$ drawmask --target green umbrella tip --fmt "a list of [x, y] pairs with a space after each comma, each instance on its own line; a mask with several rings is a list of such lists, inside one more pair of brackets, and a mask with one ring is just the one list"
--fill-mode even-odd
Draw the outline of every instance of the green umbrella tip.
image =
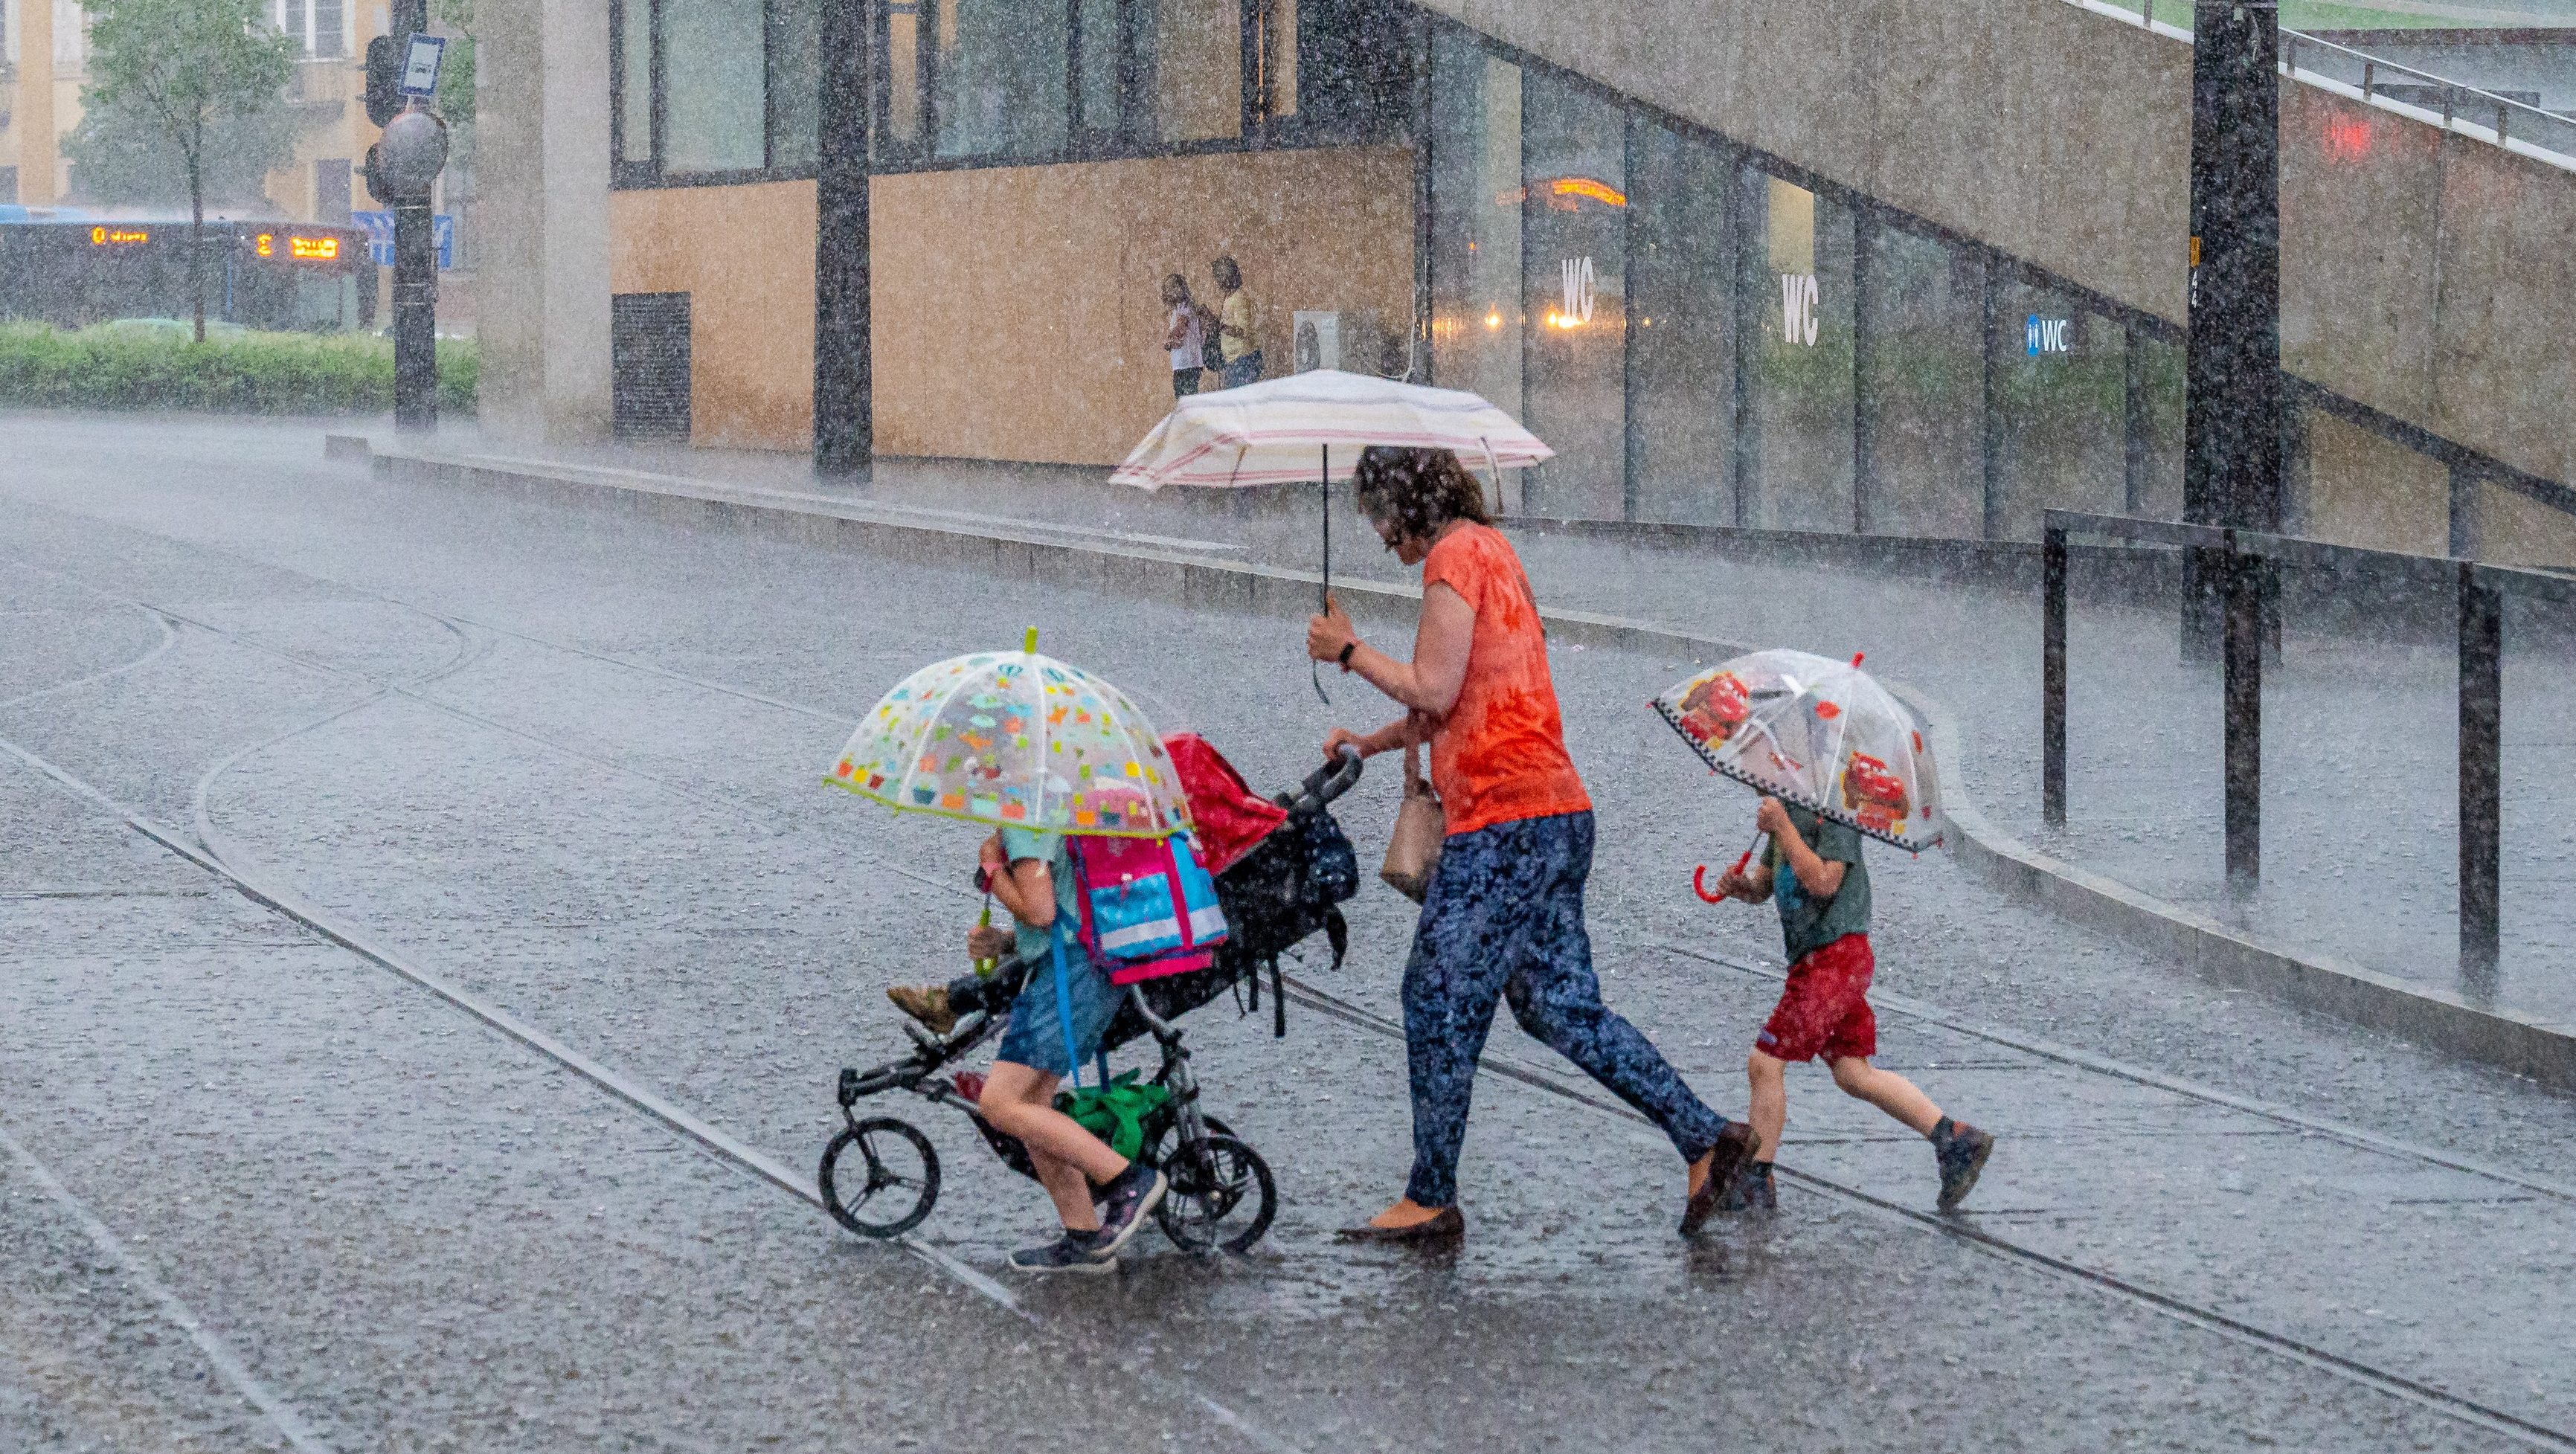
[[1025, 630], [1023, 649], [1025, 654], [1035, 655], [1039, 634], [1039, 628], [1031, 626]]

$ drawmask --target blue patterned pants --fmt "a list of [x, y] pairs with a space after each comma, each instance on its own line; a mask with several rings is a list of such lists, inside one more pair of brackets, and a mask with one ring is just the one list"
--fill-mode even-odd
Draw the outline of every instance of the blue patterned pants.
[[1594, 847], [1594, 817], [1589, 811], [1498, 824], [1447, 838], [1427, 894], [1402, 987], [1416, 1155], [1406, 1194], [1417, 1204], [1437, 1208], [1456, 1202], [1455, 1172], [1470, 1107], [1473, 1077], [1499, 1001], [1507, 999], [1520, 1025], [1661, 1127], [1688, 1163], [1715, 1146], [1725, 1121], [1696, 1097], [1649, 1040], [1602, 1002], [1583, 918], [1583, 897]]

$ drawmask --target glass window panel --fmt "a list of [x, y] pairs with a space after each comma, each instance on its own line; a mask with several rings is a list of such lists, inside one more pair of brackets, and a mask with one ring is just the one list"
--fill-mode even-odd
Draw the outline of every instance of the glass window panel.
[[[1521, 70], [1488, 56], [1472, 43], [1444, 33], [1434, 42], [1432, 97], [1432, 370], [1437, 384], [1478, 394], [1518, 419], [1522, 413]], [[1504, 480], [1504, 504], [1511, 508], [1519, 499], [1518, 471]]]
[[1285, 133], [1308, 142], [1406, 139], [1416, 37], [1413, 16], [1396, 0], [1270, 0], [1281, 72], [1272, 81], [1272, 114]]
[[895, 155], [910, 155], [917, 150], [923, 130], [920, 37], [923, 6], [936, 0], [892, 0], [886, 7], [884, 94], [881, 103], [886, 110], [879, 137], [880, 152]]
[[2104, 513], [2123, 513], [2126, 501], [2126, 330], [2118, 320], [2087, 310], [2065, 295], [2012, 280], [1996, 284], [1994, 399], [1999, 536], [2014, 539], [2039, 539], [2044, 509], [2053, 507]]
[[1066, 145], [1068, 27], [1071, 19], [1068, 0], [948, 0], [941, 6], [937, 71], [939, 93], [937, 149], [941, 156], [1034, 159], [1061, 155]]
[[313, 16], [313, 55], [324, 57], [338, 57], [345, 54], [345, 31], [344, 0], [316, 0]]
[[819, 0], [769, 0], [769, 166], [780, 169], [807, 170], [813, 166], [817, 156], [820, 91]]
[[1627, 217], [1624, 115], [1614, 104], [1567, 82], [1535, 74], [1524, 76], [1522, 97], [1523, 225], [1522, 253], [1525, 306], [1524, 423], [1557, 451], [1523, 483], [1530, 513], [1568, 518], [1615, 519], [1625, 515], [1625, 240]]
[[1859, 314], [1860, 527], [1874, 533], [1976, 538], [1984, 532], [1983, 429], [1983, 255], [1882, 224], [1865, 229]]
[[1746, 172], [1739, 287], [1747, 291], [1752, 330], [1744, 337], [1744, 437], [1739, 446], [1745, 525], [1757, 528], [1847, 532], [1854, 528], [1853, 219], [1847, 206], [1756, 170]]
[[616, 21], [619, 46], [617, 82], [617, 141], [620, 161], [642, 162], [651, 160], [651, 0], [620, 0]]
[[1151, 91], [1155, 99], [1156, 135], [1168, 142], [1239, 137], [1242, 131], [1241, 14], [1238, 0], [1152, 0], [1155, 20], [1150, 43]]
[[1262, 17], [1261, 92], [1268, 114], [1275, 119], [1295, 116], [1299, 106], [1299, 0], [1266, 0]]
[[1080, 123], [1085, 132], [1098, 137], [1114, 136], [1120, 128], [1119, 49], [1121, 0], [1077, 0]]
[[765, 25], [763, 0], [660, 0], [665, 119], [662, 157], [667, 171], [690, 172], [761, 168], [765, 160]]
[[1635, 517], [1646, 520], [1733, 524], [1732, 445], [1734, 254], [1731, 209], [1732, 166], [1719, 148], [1641, 121], [1632, 128], [1628, 196], [1631, 220], [1627, 289], [1635, 314], [1628, 345], [1628, 464]]
[[2132, 486], [2132, 513], [2151, 518], [2181, 520], [2184, 482], [2185, 352], [2182, 342], [2161, 340], [2141, 332], [2134, 335], [2133, 386], [2137, 391], [2138, 427], [2136, 473]]

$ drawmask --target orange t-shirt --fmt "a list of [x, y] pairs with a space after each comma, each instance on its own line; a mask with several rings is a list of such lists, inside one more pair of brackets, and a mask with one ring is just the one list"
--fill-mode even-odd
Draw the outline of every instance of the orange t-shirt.
[[1435, 543], [1423, 563], [1423, 585], [1446, 584], [1475, 611], [1465, 683], [1452, 709], [1430, 737], [1432, 785], [1442, 798], [1448, 834], [1457, 835], [1500, 823], [1588, 810], [1592, 806], [1565, 745], [1561, 717], [1549, 670], [1543, 626], [1524, 569], [1503, 534], [1470, 521]]

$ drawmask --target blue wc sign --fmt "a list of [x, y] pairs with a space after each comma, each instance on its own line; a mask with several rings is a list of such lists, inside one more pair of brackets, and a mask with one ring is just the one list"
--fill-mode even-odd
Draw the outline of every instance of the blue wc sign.
[[2038, 315], [2029, 315], [2026, 320], [2026, 354], [2031, 357], [2071, 353], [2071, 318], [2045, 318]]

